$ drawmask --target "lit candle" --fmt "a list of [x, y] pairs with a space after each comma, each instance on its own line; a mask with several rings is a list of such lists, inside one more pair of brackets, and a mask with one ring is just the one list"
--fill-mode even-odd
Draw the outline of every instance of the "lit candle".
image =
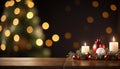
[[84, 43], [84, 46], [81, 46], [81, 53], [83, 54], [87, 54], [89, 51], [89, 45], [88, 47], [86, 43]]
[[119, 52], [118, 51], [118, 42], [115, 42], [115, 37], [113, 35], [113, 42], [109, 42], [109, 51], [113, 53]]

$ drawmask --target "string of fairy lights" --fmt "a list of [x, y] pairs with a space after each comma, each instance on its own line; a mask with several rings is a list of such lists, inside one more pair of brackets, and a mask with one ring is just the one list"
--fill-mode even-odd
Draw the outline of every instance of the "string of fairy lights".
[[[36, 43], [38, 46], [42, 46], [44, 43], [47, 47], [51, 47], [53, 44], [53, 42], [59, 42], [60, 38], [59, 34], [56, 33], [52, 35], [51, 38], [48, 39], [47, 37], [45, 41], [41, 40], [43, 39], [38, 39], [37, 38]], [[6, 8], [10, 6], [14, 6], [15, 2], [15, 1], [17, 2], [19, 2], [22, 0], [16, 0], [14, 1], [15, 0], [9, 0], [11, 1], [7, 1], [5, 4], [5, 6]], [[44, 31], [48, 30], [50, 28], [50, 24], [52, 23], [47, 22], [43, 22], [42, 25], [42, 29], [44, 29]], [[100, 5], [99, 1], [95, 0], [92, 1], [90, 6], [91, 6], [96, 9], [96, 7], [97, 9]], [[86, 16], [86, 22], [91, 24], [94, 23], [95, 20], [93, 16], [89, 16], [89, 14], [87, 18]], [[109, 12], [105, 10], [105, 11], [102, 12], [101, 15], [104, 19], [106, 19], [110, 17], [110, 16]], [[116, 9], [118, 9], [116, 4], [110, 4], [110, 6], [108, 8], [112, 11], [114, 12], [118, 10]], [[31, 11], [29, 12], [27, 12], [26, 16], [28, 19], [32, 19], [34, 17], [34, 13]], [[64, 35], [65, 38], [69, 40], [70, 39], [73, 37], [71, 33], [70, 32], [66, 32]], [[33, 8], [34, 6], [34, 2], [33, 2], [29, 0], [27, 0], [27, 1], [26, 3], [29, 8]], [[32, 26], [28, 26], [26, 29], [26, 30], [29, 34], [33, 33], [34, 30]], [[22, 12], [20, 8], [18, 7], [14, 9], [14, 14], [17, 15], [18, 15]], [[111, 34], [112, 32], [112, 27], [108, 26], [105, 30], [107, 34]], [[19, 25], [19, 20], [18, 18], [14, 18], [13, 21], [13, 25], [15, 26]], [[18, 42], [20, 40], [20, 36], [17, 34], [15, 34], [13, 39], [14, 39], [15, 42]], [[65, 10], [67, 12], [73, 11], [72, 10], [72, 9], [70, 5], [66, 5]], [[8, 28], [6, 31], [5, 29], [5, 36], [8, 37], [9, 37], [12, 31], [11, 32]], [[1, 22], [3, 22], [7, 19], [6, 15], [2, 15], [1, 18]], [[80, 4], [80, 0], [75, 0], [74, 4], [79, 6]], [[76, 47], [80, 46], [79, 45], [79, 42], [73, 42], [73, 46]], [[1, 50], [3, 50], [3, 52], [6, 48], [7, 47], [3, 44], [1, 44]], [[18, 47], [16, 46], [14, 46], [14, 51], [18, 51]], [[1, 24], [0, 27], [0, 33], [3, 29], [2, 25]], [[14, 30], [14, 27], [11, 29]]]

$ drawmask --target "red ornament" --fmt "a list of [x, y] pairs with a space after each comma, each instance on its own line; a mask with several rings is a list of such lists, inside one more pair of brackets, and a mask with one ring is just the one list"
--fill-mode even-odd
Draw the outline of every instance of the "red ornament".
[[93, 48], [92, 49], [95, 54], [96, 52], [96, 51], [99, 47], [100, 44], [102, 49], [103, 47], [105, 50], [106, 47], [105, 46], [100, 39], [97, 39], [93, 45]]
[[120, 60], [120, 55], [117, 56], [118, 60]]
[[80, 56], [78, 55], [74, 55], [71, 57], [75, 60], [80, 60]]
[[110, 55], [106, 54], [104, 57], [105, 60], [108, 60], [110, 57]]
[[89, 55], [88, 58], [90, 60], [94, 59], [93, 58], [92, 55]]

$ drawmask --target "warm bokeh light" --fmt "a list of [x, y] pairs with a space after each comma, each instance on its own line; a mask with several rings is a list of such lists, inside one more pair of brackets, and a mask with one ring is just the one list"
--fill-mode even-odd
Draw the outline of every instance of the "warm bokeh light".
[[80, 5], [80, 0], [75, 0], [74, 4], [75, 2], [75, 5]]
[[71, 10], [71, 8], [68, 4], [65, 8], [66, 13], [67, 12], [70, 12]]
[[48, 39], [45, 41], [45, 45], [48, 47], [51, 47], [53, 43], [52, 40]]
[[20, 2], [22, 0], [16, 0], [16, 2]]
[[5, 6], [6, 8], [10, 6], [9, 2], [8, 0], [5, 4]]
[[5, 44], [1, 44], [1, 50], [4, 51], [6, 50], [6, 48]]
[[6, 8], [10, 6], [13, 6], [15, 4], [14, 0], [10, 0], [12, 1], [7, 1], [5, 4], [5, 6]]
[[112, 32], [112, 28], [111, 27], [107, 27], [106, 29], [106, 33], [109, 34], [113, 33]]
[[49, 23], [48, 22], [44, 22], [42, 25], [42, 28], [45, 30], [49, 29]]
[[14, 13], [15, 14], [17, 15], [20, 14], [20, 8], [15, 8]]
[[109, 17], [109, 13], [106, 11], [105, 10], [102, 14], [103, 18], [108, 18]]
[[73, 47], [75, 48], [79, 48], [79, 43], [77, 42], [73, 42]]
[[38, 46], [42, 46], [43, 44], [43, 40], [41, 39], [37, 39], [36, 42], [37, 47]]
[[113, 41], [114, 42], [115, 42], [115, 38], [114, 35], [112, 39]]
[[20, 38], [18, 34], [15, 34], [14, 37], [13, 37], [15, 42], [17, 42], [21, 39]]
[[5, 36], [8, 37], [9, 37], [11, 33], [10, 30], [6, 29], [8, 30], [5, 30]]
[[116, 11], [117, 10], [117, 6], [115, 4], [111, 4], [110, 7], [110, 8], [112, 11]]
[[99, 6], [99, 2], [97, 1], [93, 1], [92, 4], [93, 7], [98, 7]]
[[28, 26], [27, 28], [27, 32], [30, 33], [34, 32], [33, 31], [33, 27], [32, 26]]
[[13, 25], [15, 25], [15, 26], [19, 24], [19, 19], [17, 18], [16, 17], [13, 21]]
[[29, 8], [33, 8], [34, 7], [34, 3], [32, 1], [28, 1], [27, 7], [28, 5]]
[[55, 42], [59, 41], [60, 38], [58, 34], [54, 34], [52, 37], [52, 40]]
[[2, 26], [0, 24], [0, 33], [2, 30]]
[[32, 19], [34, 15], [33, 12], [28, 12], [26, 16], [27, 16], [28, 19]]
[[5, 22], [6, 18], [6, 15], [2, 15], [1, 20], [1, 22]]
[[89, 23], [93, 23], [94, 22], [94, 18], [90, 16], [88, 17], [87, 18], [87, 22]]
[[72, 36], [70, 32], [66, 32], [68, 33], [65, 33], [64, 37], [67, 39], [70, 39]]
[[9, 3], [10, 6], [13, 6], [15, 4], [14, 0], [11, 0]]
[[19, 51], [19, 48], [16, 44], [13, 48], [14, 51], [17, 52]]

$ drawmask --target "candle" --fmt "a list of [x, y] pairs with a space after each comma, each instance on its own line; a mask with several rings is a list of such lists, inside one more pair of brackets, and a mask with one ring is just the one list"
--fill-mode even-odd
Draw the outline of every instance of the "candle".
[[81, 46], [81, 53], [83, 54], [87, 54], [89, 51], [89, 46], [86, 45], [86, 43], [84, 43], [84, 46]]
[[113, 42], [109, 42], [109, 51], [113, 53], [119, 52], [118, 51], [118, 42], [115, 41], [115, 37], [113, 35]]

